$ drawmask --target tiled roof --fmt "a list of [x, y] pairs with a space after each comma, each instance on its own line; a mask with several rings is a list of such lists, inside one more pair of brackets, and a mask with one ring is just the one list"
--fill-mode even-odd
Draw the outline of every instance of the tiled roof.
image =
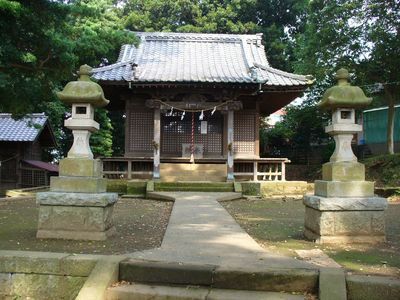
[[31, 114], [23, 118], [18, 120], [14, 120], [10, 114], [4, 113], [0, 113], [0, 141], [10, 141], [27, 142], [36, 140], [37, 136], [41, 131], [47, 120], [47, 116], [44, 115], [44, 113], [39, 113]]
[[46, 162], [34, 160], [24, 160], [22, 161], [28, 164], [37, 168], [43, 169], [52, 172], [59, 172], [59, 168], [58, 165], [53, 164]]
[[123, 45], [116, 63], [111, 65], [93, 69], [92, 77], [102, 81], [123, 81], [143, 83], [168, 82], [180, 82], [187, 83], [192, 82], [237, 83], [260, 83], [270, 86], [303, 86], [311, 83], [310, 78], [305, 76], [288, 73], [272, 68], [268, 63], [262, 43], [262, 35], [205, 34], [191, 33], [163, 33], [159, 32], [147, 33], [140, 32], [135, 34], [140, 38], [140, 43], [137, 48], [133, 45]]

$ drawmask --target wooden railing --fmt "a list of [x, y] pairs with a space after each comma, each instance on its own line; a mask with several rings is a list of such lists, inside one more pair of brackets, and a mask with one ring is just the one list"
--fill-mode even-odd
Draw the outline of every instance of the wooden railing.
[[241, 176], [248, 177], [252, 177], [253, 181], [286, 181], [286, 164], [291, 162], [286, 158], [259, 158], [257, 159], [235, 159], [234, 169], [234, 173], [235, 177]]
[[[286, 158], [239, 158], [234, 160], [234, 174], [235, 178], [250, 179], [254, 181], [285, 181], [286, 169], [285, 164], [291, 162]], [[112, 179], [152, 178], [153, 170], [153, 159], [148, 157], [137, 157], [133, 158], [123, 157], [113, 157], [109, 158], [102, 158], [103, 166], [103, 177]], [[204, 158], [196, 160], [196, 163], [206, 163], [225, 164], [227, 160], [219, 158]], [[161, 163], [189, 163], [189, 158], [161, 158]]]

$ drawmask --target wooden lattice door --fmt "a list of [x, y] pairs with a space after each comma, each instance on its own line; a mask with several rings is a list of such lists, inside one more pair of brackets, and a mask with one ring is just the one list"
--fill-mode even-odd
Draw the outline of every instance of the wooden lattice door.
[[[186, 113], [185, 118], [181, 121], [181, 113], [174, 113], [172, 116], [168, 115], [161, 115], [161, 155], [173, 156], [180, 157], [182, 154], [182, 145], [191, 142], [191, 133], [192, 129], [191, 118], [191, 113]], [[194, 136], [194, 143], [202, 146], [204, 157], [219, 157], [223, 155], [223, 116], [217, 112], [212, 115], [210, 113], [206, 114], [203, 120], [199, 120], [200, 113], [195, 113]]]

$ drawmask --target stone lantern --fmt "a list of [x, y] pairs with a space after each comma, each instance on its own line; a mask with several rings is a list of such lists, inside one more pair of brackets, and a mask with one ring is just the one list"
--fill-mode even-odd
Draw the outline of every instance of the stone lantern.
[[315, 181], [315, 195], [305, 195], [304, 202], [306, 207], [305, 222], [305, 237], [320, 243], [351, 243], [355, 242], [370, 243], [385, 241], [385, 230], [384, 211], [388, 205], [385, 198], [375, 197], [374, 192], [374, 182], [365, 181], [365, 166], [358, 162], [352, 150], [351, 144], [354, 134], [362, 130], [362, 126], [355, 123], [355, 109], [363, 108], [369, 105], [373, 99], [366, 97], [364, 93], [359, 87], [353, 86], [348, 82], [349, 74], [346, 69], [339, 69], [335, 75], [339, 84], [327, 90], [324, 95], [318, 107], [332, 112], [332, 123], [325, 128], [326, 132], [334, 138], [335, 144], [335, 149], [328, 163], [324, 164], [322, 170], [322, 180]]
[[102, 168], [101, 161], [93, 158], [89, 143], [90, 135], [99, 129], [99, 125], [94, 119], [94, 108], [106, 106], [110, 102], [105, 99], [102, 88], [96, 83], [91, 81], [89, 77], [91, 70], [90, 66], [84, 65], [80, 67], [78, 81], [68, 82], [63, 91], [56, 94], [63, 102], [72, 106], [72, 116], [65, 121], [65, 126], [72, 130], [74, 138], [73, 144], [66, 158], [59, 162], [59, 177], [51, 177], [50, 186], [50, 192], [37, 193], [37, 201], [39, 205], [39, 216], [37, 238], [75, 239], [80, 240], [104, 240], [116, 231], [112, 223], [113, 204], [117, 201], [118, 194], [106, 192], [106, 179], [102, 178]]

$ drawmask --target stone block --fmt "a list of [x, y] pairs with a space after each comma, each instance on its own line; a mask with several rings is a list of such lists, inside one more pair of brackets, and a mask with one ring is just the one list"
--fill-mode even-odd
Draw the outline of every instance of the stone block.
[[252, 196], [259, 196], [260, 194], [260, 182], [253, 182], [247, 181], [249, 182], [241, 182], [243, 195]]
[[65, 158], [60, 160], [59, 167], [59, 176], [70, 176], [74, 177], [78, 176], [85, 177], [102, 177], [102, 162], [98, 159], [76, 158]]
[[371, 214], [371, 232], [375, 235], [385, 235], [385, 215], [384, 211], [376, 211]]
[[127, 192], [127, 182], [126, 180], [116, 179], [107, 179], [107, 192], [111, 192], [121, 194], [126, 194]]
[[[165, 300], [201, 300], [210, 299], [209, 296], [210, 292], [209, 288], [196, 286], [172, 286], [150, 285], [140, 284], [136, 283], [133, 285], [120, 285], [107, 290], [106, 297], [103, 299], [112, 300]], [[80, 298], [76, 300], [86, 300], [87, 298]], [[89, 298], [91, 300], [100, 299], [98, 298]], [[275, 298], [263, 298], [266, 299], [277, 299]], [[218, 298], [218, 299], [222, 300], [227, 298]], [[233, 300], [235, 299], [228, 298], [228, 299]], [[286, 300], [292, 300], [291, 298]]]
[[57, 274], [62, 275], [61, 268], [61, 260], [69, 256], [69, 254], [61, 253], [42, 252], [26, 251], [10, 251], [4, 250], [0, 252], [0, 273], [29, 273], [52, 274]]
[[12, 292], [12, 273], [1, 273], [0, 271], [0, 299], [6, 299], [6, 296], [11, 296]]
[[[118, 194], [114, 193], [77, 193], [55, 192], [44, 192], [36, 194], [36, 202], [42, 206], [75, 206], [98, 207], [105, 207], [114, 204], [118, 199]], [[43, 214], [45, 213], [43, 210]]]
[[377, 211], [381, 210], [382, 211], [386, 209], [388, 204], [386, 199], [381, 197], [347, 198], [334, 197], [330, 198], [323, 197], [311, 195], [306, 195], [303, 200], [304, 205], [315, 209], [321, 211], [363, 211], [370, 210]]
[[303, 295], [290, 294], [282, 292], [276, 292], [254, 291], [238, 290], [216, 289], [211, 289], [208, 295], [203, 299], [212, 300], [245, 300], [243, 299], [250, 300], [263, 300], [267, 299], [272, 300], [305, 300]]
[[322, 179], [326, 181], [365, 181], [365, 167], [363, 164], [356, 162], [336, 162], [334, 163], [330, 162], [323, 165], [322, 170]]
[[319, 285], [319, 299], [326, 300], [346, 300], [347, 298], [346, 283], [344, 270], [340, 268], [320, 268]]
[[84, 231], [105, 231], [112, 226], [112, 216], [113, 206], [101, 207], [70, 206], [53, 206], [41, 205], [39, 209], [38, 230], [51, 230]]
[[242, 193], [243, 191], [241, 183], [237, 182], [234, 182], [234, 192], [238, 193]]
[[59, 230], [51, 230], [39, 229], [36, 236], [37, 238], [50, 239], [55, 239], [78, 240], [84, 240], [101, 241], [106, 240], [110, 237], [114, 236], [117, 233], [114, 226], [105, 231], [82, 231], [84, 230], [79, 231]]
[[147, 182], [146, 189], [146, 194], [152, 192], [156, 191], [155, 190], [154, 183], [154, 181], [151, 181], [151, 180]]
[[74, 299], [83, 285], [87, 277], [77, 277], [53, 275], [33, 274], [12, 274], [12, 295], [17, 298], [38, 299]]
[[386, 240], [384, 235], [319, 235], [312, 231], [307, 228], [305, 228], [304, 232], [304, 236], [308, 239], [320, 244], [350, 244], [354, 243], [373, 244], [385, 242]]
[[101, 259], [101, 256], [95, 255], [83, 255], [80, 254], [76, 255], [71, 255], [61, 260], [61, 273], [65, 275], [72, 276], [86, 277], [89, 276], [99, 259]]
[[145, 181], [136, 181], [132, 180], [127, 182], [127, 194], [130, 195], [138, 195], [143, 196], [146, 194], [146, 190], [147, 182]]
[[266, 198], [276, 196], [289, 196], [302, 195], [306, 194], [307, 190], [307, 182], [303, 181], [264, 181], [260, 183], [260, 193], [263, 198]]
[[183, 163], [179, 164], [173, 163], [161, 163], [160, 168], [161, 180], [165, 182], [188, 181], [208, 181], [219, 182], [226, 181], [227, 175], [227, 168], [226, 164], [199, 164]]
[[106, 192], [107, 184], [107, 179], [102, 178], [80, 177], [69, 177], [62, 176], [58, 177], [51, 177], [50, 184], [50, 190], [53, 192], [65, 192], [86, 193], [102, 193]]
[[354, 242], [363, 243], [377, 243], [385, 240], [385, 228], [384, 211], [374, 211], [370, 210], [360, 211], [320, 211], [306, 206], [305, 221], [305, 235], [309, 240], [315, 240], [319, 243], [350, 243]]
[[322, 235], [333, 235], [334, 233], [334, 226], [335, 222], [334, 215], [333, 213], [327, 212], [324, 213], [320, 211], [307, 207], [306, 206], [305, 217], [305, 227], [310, 230], [314, 232], [318, 233]]
[[374, 196], [374, 183], [366, 181], [335, 181], [315, 180], [315, 195], [325, 197], [370, 197]]
[[120, 280], [123, 280], [131, 282], [144, 282], [149, 283], [172, 284], [206, 285], [211, 285], [213, 281], [212, 278], [215, 267], [211, 265], [201, 265], [163, 262], [145, 261], [135, 260], [131, 259], [120, 263]]
[[221, 267], [217, 267], [214, 274], [214, 280], [213, 287], [227, 289], [250, 290], [267, 291], [278, 292], [282, 291], [289, 292], [309, 292], [317, 290], [318, 278], [318, 270], [298, 269], [265, 269], [264, 271], [252, 270], [251, 268], [238, 270], [231, 270]]
[[334, 235], [367, 235], [371, 233], [371, 222], [373, 211], [345, 211], [339, 212], [323, 212], [323, 214], [327, 213], [334, 214], [335, 219], [334, 224]]
[[348, 300], [352, 300], [365, 299], [372, 300], [395, 299], [400, 299], [400, 281], [398, 278], [382, 277], [376, 276], [348, 275], [346, 279], [347, 283], [347, 290]]
[[79, 292], [78, 297], [77, 295], [76, 300], [91, 300], [106, 299], [106, 292], [109, 287], [114, 283], [118, 281], [119, 271], [119, 262], [124, 258], [120, 256], [110, 256], [106, 258], [99, 260], [85, 283]]

